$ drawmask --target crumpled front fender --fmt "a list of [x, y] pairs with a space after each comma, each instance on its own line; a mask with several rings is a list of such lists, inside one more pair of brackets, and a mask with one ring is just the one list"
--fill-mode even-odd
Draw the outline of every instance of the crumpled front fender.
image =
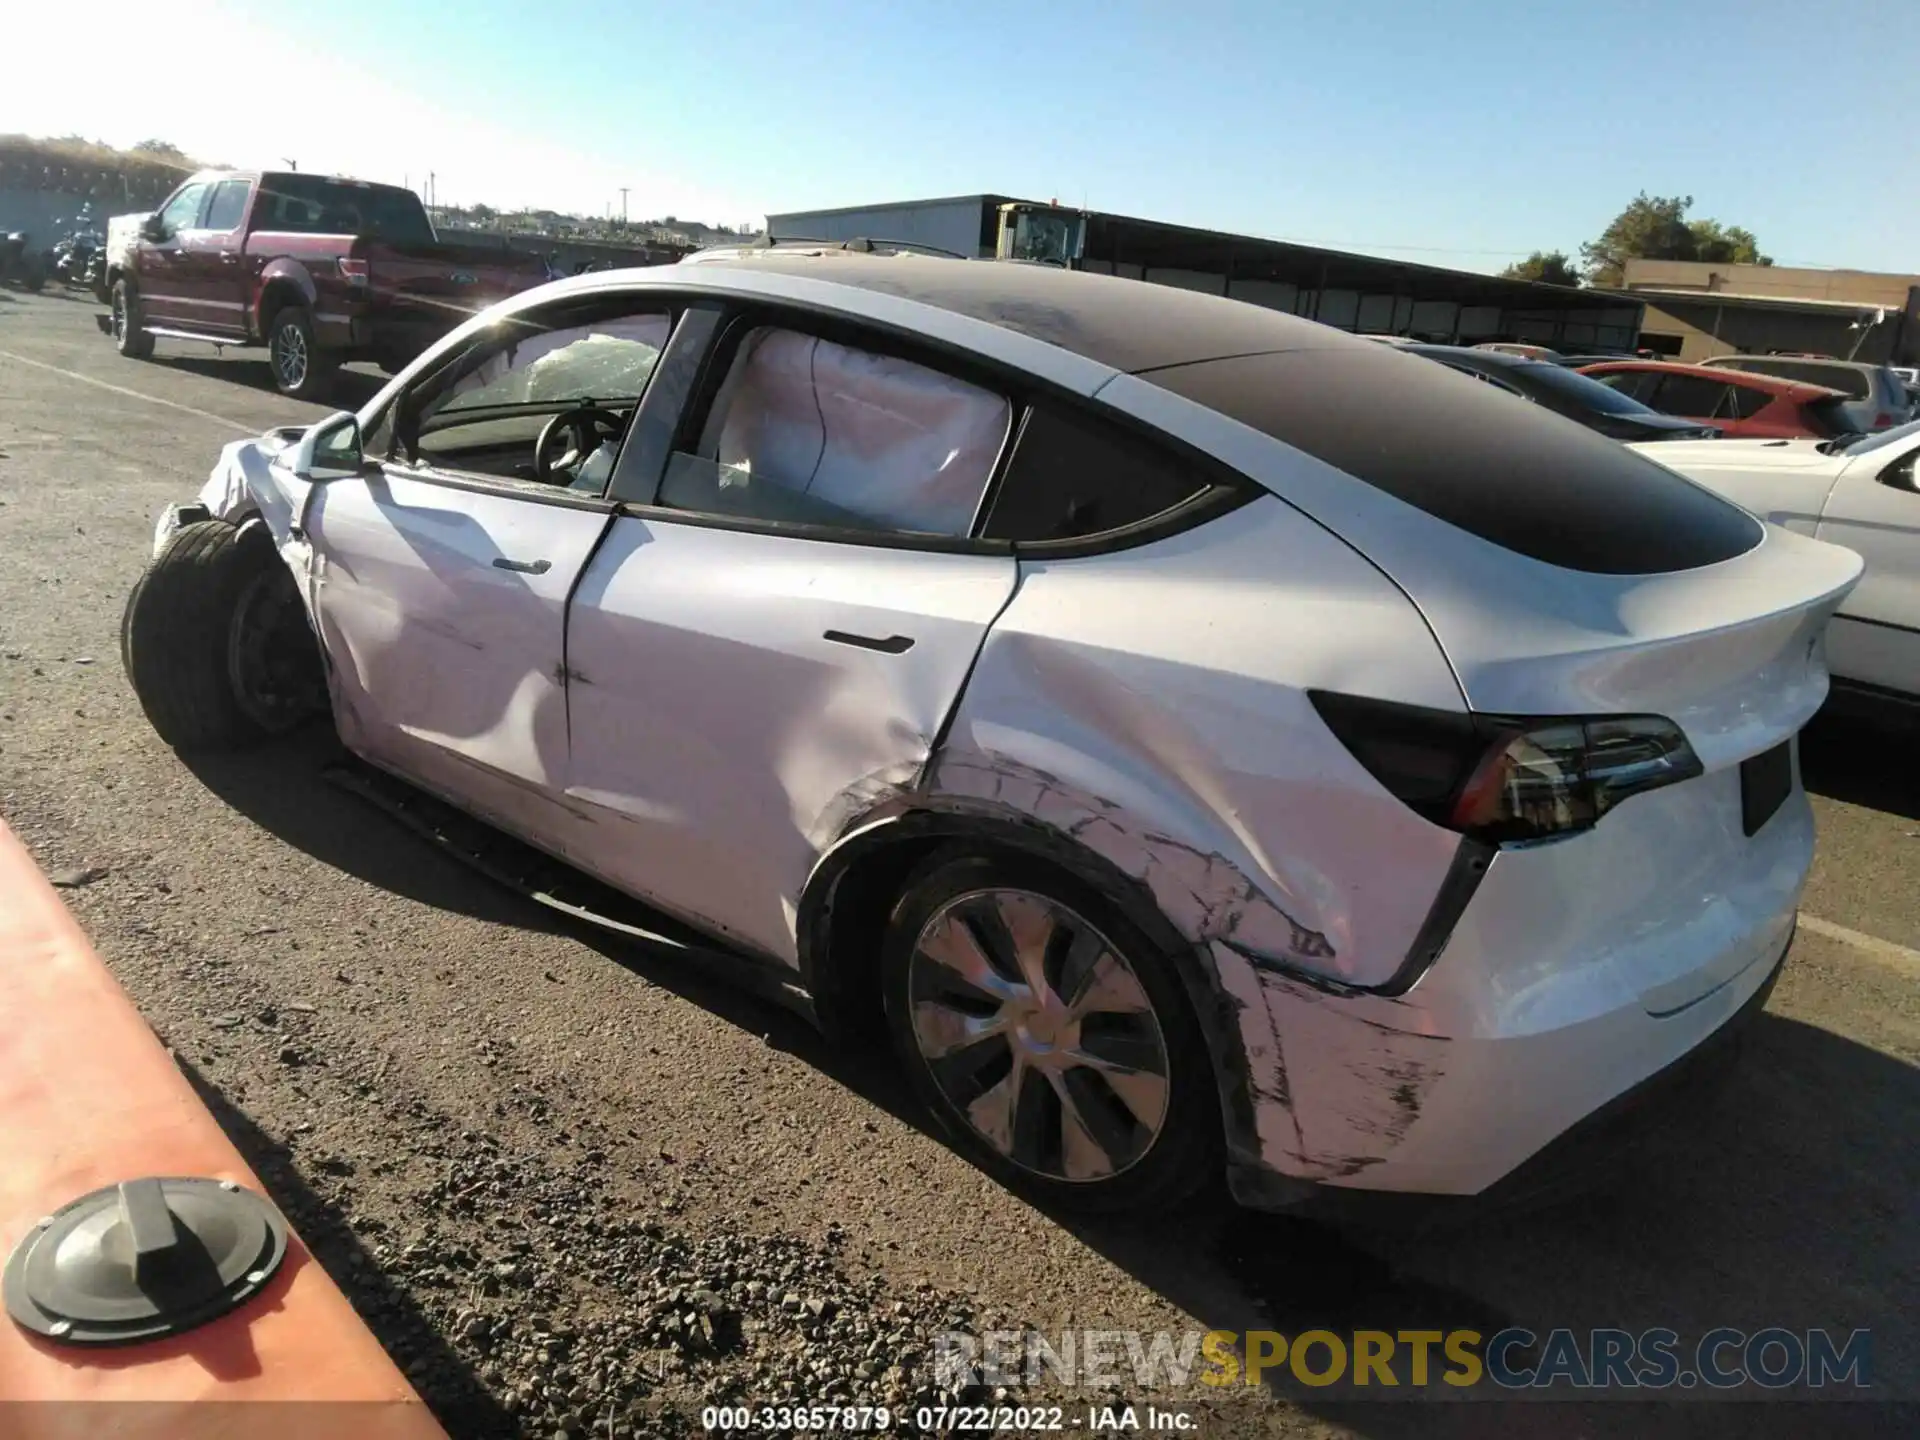
[[291, 448], [290, 431], [275, 431], [254, 439], [233, 442], [224, 447], [197, 499], [213, 517], [240, 523], [256, 513], [267, 525], [277, 544], [283, 546], [296, 534], [311, 482], [297, 479], [273, 460]]

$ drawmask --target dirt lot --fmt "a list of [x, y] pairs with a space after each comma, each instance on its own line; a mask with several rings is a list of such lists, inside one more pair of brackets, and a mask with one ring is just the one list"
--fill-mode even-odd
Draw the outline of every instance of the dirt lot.
[[[162, 502], [192, 495], [223, 441], [321, 412], [273, 395], [257, 360], [162, 343], [157, 363], [122, 361], [93, 329], [91, 301], [0, 292], [0, 809], [51, 873], [117, 973], [336, 1279], [456, 1434], [691, 1433], [708, 1399], [878, 1402], [924, 1394], [923, 1355], [933, 1331], [1022, 1325], [1133, 1330], [1567, 1327], [1871, 1329], [1874, 1396], [1920, 1399], [1920, 1070], [1920, 777], [1912, 737], [1822, 718], [1805, 743], [1823, 839], [1796, 954], [1729, 1088], [1677, 1112], [1667, 1133], [1575, 1206], [1452, 1235], [1351, 1238], [1208, 1199], [1179, 1225], [1092, 1224], [1042, 1213], [999, 1190], [940, 1144], [881, 1057], [834, 1052], [791, 1018], [668, 959], [578, 931], [476, 878], [318, 777], [327, 742], [317, 737], [235, 759], [181, 762], [146, 727], [117, 663], [116, 624]], [[1181, 1395], [1204, 1435], [1915, 1433], [1920, 1417], [1886, 1403], [1596, 1403], [1577, 1408], [1502, 1399], [1364, 1405], [1295, 1388]], [[1097, 1389], [1072, 1392], [1070, 1417], [1104, 1398]], [[376, 382], [348, 375], [353, 404]]]

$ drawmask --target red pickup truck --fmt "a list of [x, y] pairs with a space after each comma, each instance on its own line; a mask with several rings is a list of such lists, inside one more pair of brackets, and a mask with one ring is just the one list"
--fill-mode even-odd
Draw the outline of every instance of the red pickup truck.
[[112, 309], [99, 321], [124, 356], [146, 358], [156, 337], [267, 348], [276, 386], [302, 400], [321, 398], [338, 364], [368, 359], [392, 372], [478, 309], [551, 278], [545, 259], [496, 246], [446, 244], [438, 240], [421, 199], [405, 188], [309, 174], [221, 170], [196, 173], [139, 225], [137, 236], [109, 237], [108, 282]]

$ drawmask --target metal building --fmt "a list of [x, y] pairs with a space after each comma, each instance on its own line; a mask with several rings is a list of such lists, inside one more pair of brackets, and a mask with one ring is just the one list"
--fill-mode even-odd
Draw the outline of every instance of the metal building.
[[778, 239], [907, 241], [969, 256], [1045, 259], [1092, 271], [1217, 294], [1293, 313], [1350, 331], [1413, 336], [1439, 342], [1471, 343], [1496, 339], [1527, 341], [1571, 352], [1635, 350], [1644, 306], [1628, 296], [1588, 292], [1104, 213], [1079, 211], [997, 195], [983, 194], [769, 215], [768, 234]]

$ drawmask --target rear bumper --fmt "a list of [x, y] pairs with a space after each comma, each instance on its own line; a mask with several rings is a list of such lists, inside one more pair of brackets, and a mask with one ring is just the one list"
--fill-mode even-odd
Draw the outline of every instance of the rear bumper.
[[1744, 1041], [1773, 992], [1791, 946], [1791, 937], [1751, 989], [1697, 1044], [1587, 1115], [1489, 1187], [1473, 1195], [1433, 1195], [1327, 1185], [1315, 1186], [1284, 1206], [1288, 1213], [1331, 1221], [1406, 1228], [1447, 1225], [1538, 1208], [1579, 1194], [1619, 1166], [1621, 1160], [1659, 1135], [1679, 1128], [1722, 1088], [1746, 1047]]
[[1435, 962], [1404, 995], [1331, 994], [1290, 977], [1262, 973], [1237, 1012], [1248, 1055], [1270, 1067], [1252, 1072], [1259, 1155], [1235, 1176], [1235, 1191], [1251, 1204], [1331, 1206], [1336, 1191], [1453, 1197], [1494, 1196], [1576, 1130], [1612, 1133], [1593, 1118], [1695, 1052], [1769, 986], [1793, 935], [1814, 841], [1811, 805], [1798, 785], [1753, 836], [1745, 836], [1739, 774], [1734, 768], [1635, 797], [1580, 838], [1499, 852]]

